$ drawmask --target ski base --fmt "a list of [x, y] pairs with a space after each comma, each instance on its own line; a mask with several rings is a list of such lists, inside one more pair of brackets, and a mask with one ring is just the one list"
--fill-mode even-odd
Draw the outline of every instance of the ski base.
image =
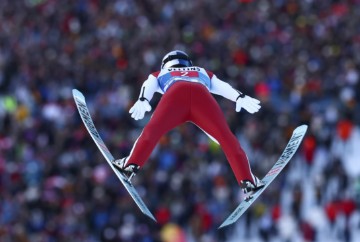
[[94, 124], [87, 106], [84, 95], [80, 91], [73, 89], [72, 91], [75, 102], [80, 115], [83, 122], [89, 133], [97, 146], [114, 172], [121, 182], [132, 198], [143, 214], [144, 214], [156, 222], [155, 218], [143, 201], [133, 185], [130, 180], [115, 167], [113, 166], [112, 161], [115, 160], [100, 136]]
[[237, 208], [233, 211], [230, 215], [219, 227], [219, 229], [235, 223], [246, 211], [263, 192], [270, 184], [280, 173], [283, 169], [289, 162], [299, 147], [301, 142], [304, 137], [308, 127], [307, 125], [301, 125], [294, 130], [292, 135], [285, 149], [280, 157], [270, 170], [265, 176], [262, 180], [265, 184], [265, 186], [257, 191], [255, 193], [241, 201]]

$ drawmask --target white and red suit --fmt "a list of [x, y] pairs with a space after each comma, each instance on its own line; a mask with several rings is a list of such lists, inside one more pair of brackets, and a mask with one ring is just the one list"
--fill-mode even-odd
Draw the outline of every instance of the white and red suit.
[[[159, 103], [150, 120], [135, 143], [130, 154], [126, 160], [126, 165], [135, 164], [142, 167], [149, 157], [160, 137], [175, 127], [185, 122], [192, 122], [214, 139], [220, 144], [227, 158], [239, 184], [243, 180], [254, 181], [246, 154], [235, 136], [231, 131], [227, 123], [223, 113], [215, 99], [210, 93], [220, 95], [237, 103], [236, 111], [240, 111], [241, 106], [252, 113], [258, 111], [259, 107], [254, 110], [241, 104], [238, 99], [241, 98], [245, 104], [248, 99], [251, 105], [254, 100], [258, 101], [237, 91], [228, 84], [220, 80], [211, 72], [196, 66], [189, 67], [165, 68], [160, 71], [150, 74], [148, 78], [142, 86], [138, 102], [148, 103], [152, 98], [155, 92], [159, 92], [163, 95]], [[142, 119], [144, 114], [141, 114], [135, 110], [129, 110], [133, 113], [132, 117], [136, 119]], [[150, 107], [145, 111], [150, 111]]]

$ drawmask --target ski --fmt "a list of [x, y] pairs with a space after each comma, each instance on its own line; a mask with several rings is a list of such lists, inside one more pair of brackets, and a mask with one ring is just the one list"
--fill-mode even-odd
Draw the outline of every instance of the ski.
[[85, 126], [97, 146], [114, 172], [121, 182], [130, 195], [141, 211], [143, 213], [150, 218], [156, 222], [155, 218], [143, 201], [133, 185], [129, 179], [124, 175], [115, 167], [113, 166], [112, 161], [115, 160], [113, 156], [110, 152], [100, 136], [94, 124], [87, 106], [84, 95], [79, 91], [73, 88], [72, 92], [78, 111]]
[[262, 180], [265, 184], [265, 186], [250, 196], [241, 201], [237, 208], [233, 211], [230, 215], [219, 227], [219, 229], [225, 227], [234, 223], [241, 217], [252, 204], [263, 192], [280, 173], [283, 169], [288, 163], [291, 159], [299, 147], [301, 142], [304, 137], [308, 127], [307, 125], [301, 125], [294, 130], [290, 139], [282, 154], [278, 160], [269, 171]]

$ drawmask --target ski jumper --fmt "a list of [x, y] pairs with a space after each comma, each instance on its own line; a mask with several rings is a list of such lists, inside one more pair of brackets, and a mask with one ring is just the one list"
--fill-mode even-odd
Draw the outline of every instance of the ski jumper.
[[227, 158], [234, 173], [238, 183], [243, 180], [253, 181], [253, 178], [247, 157], [235, 135], [230, 130], [223, 113], [215, 99], [211, 94], [212, 93], [221, 95], [233, 101], [239, 96], [239, 93], [228, 84], [220, 80], [212, 73], [202, 68], [194, 67], [169, 68], [150, 74], [148, 78], [144, 83], [141, 89], [140, 98], [150, 101], [156, 91], [163, 94], [150, 120], [135, 143], [128, 158], [127, 156], [126, 165], [135, 164], [142, 167], [148, 159], [161, 136], [177, 126], [185, 122], [192, 122], [217, 141], [221, 146]]

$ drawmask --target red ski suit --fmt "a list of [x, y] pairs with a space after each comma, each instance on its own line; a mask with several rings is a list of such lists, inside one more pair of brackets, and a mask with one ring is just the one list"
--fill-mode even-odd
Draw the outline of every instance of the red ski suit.
[[[205, 85], [199, 82], [187, 81], [180, 78], [169, 87], [166, 90], [150, 120], [135, 143], [131, 152], [125, 164], [135, 164], [142, 167], [149, 157], [154, 148], [161, 137], [163, 135], [175, 127], [185, 122], [192, 122], [208, 134], [218, 141], [226, 156], [234, 173], [238, 183], [243, 180], [248, 180], [253, 182], [253, 178], [247, 157], [239, 142], [235, 136], [231, 131], [220, 107]], [[206, 71], [210, 81], [214, 75], [210, 72]], [[152, 76], [158, 78], [159, 72], [152, 74]]]

